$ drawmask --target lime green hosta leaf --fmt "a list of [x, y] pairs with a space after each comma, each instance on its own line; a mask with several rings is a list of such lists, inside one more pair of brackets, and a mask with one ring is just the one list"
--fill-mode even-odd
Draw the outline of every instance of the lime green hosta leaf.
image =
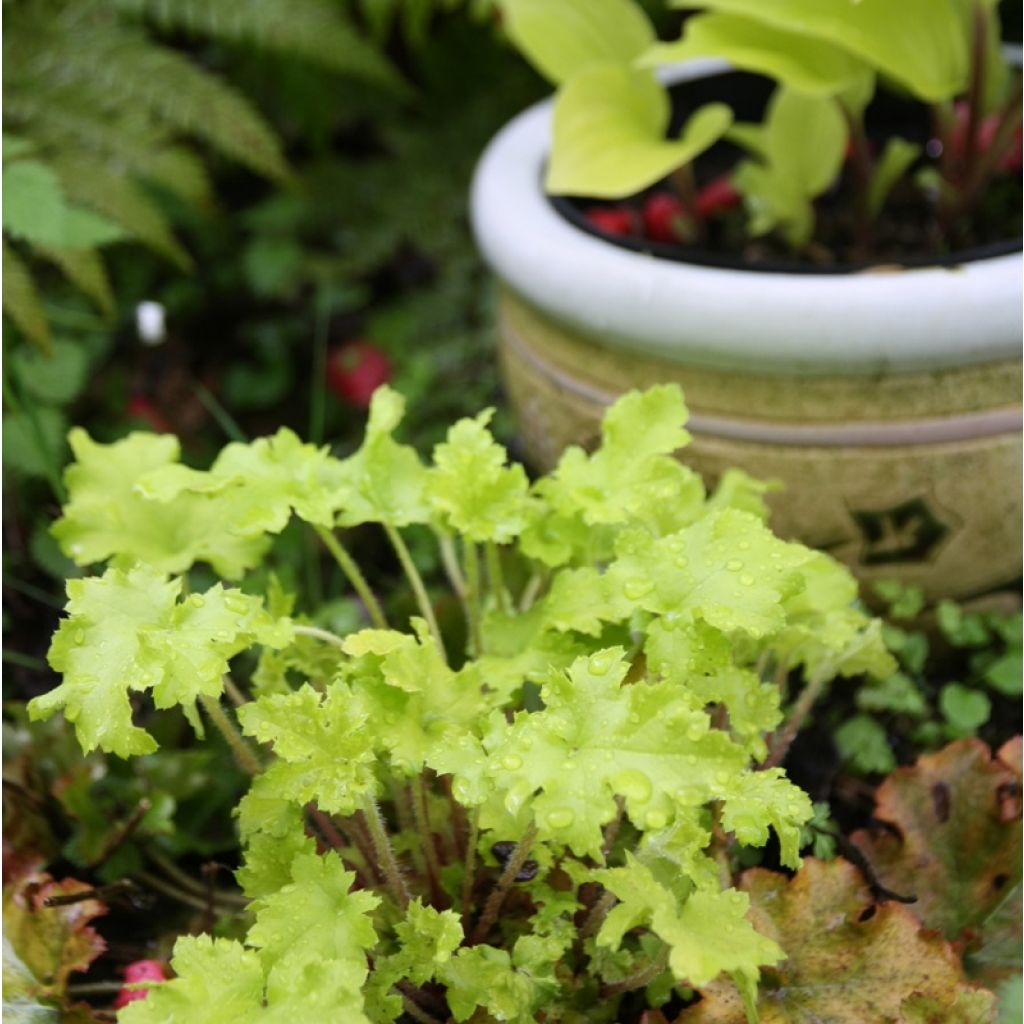
[[826, 97], [808, 95], [786, 87], [780, 87], [770, 101], [764, 124], [758, 128], [750, 128], [746, 134], [732, 133], [733, 138], [753, 149], [761, 161], [741, 163], [734, 178], [735, 185], [744, 195], [754, 234], [763, 234], [778, 228], [795, 249], [809, 241], [814, 225], [813, 200], [827, 189], [839, 174], [844, 156], [848, 132], [844, 115], [835, 101]]
[[264, 977], [259, 957], [236, 941], [201, 935], [179, 937], [171, 963], [177, 977], [149, 990], [146, 999], [131, 1003], [117, 1014], [121, 1024], [185, 1024], [190, 1021], [203, 1020], [220, 1022], [261, 1020], [264, 989]]
[[925, 102], [946, 101], [964, 90], [967, 82], [968, 52], [956, 5], [948, 0], [859, 0], [855, 3], [845, 0], [673, 0], [673, 6], [684, 7], [698, 6], [745, 17], [845, 49], [903, 85]]
[[440, 971], [440, 979], [448, 985], [447, 1000], [454, 1019], [459, 1022], [470, 1019], [477, 1007], [482, 1007], [499, 1020], [517, 1024], [532, 1024], [539, 994], [536, 984], [528, 974], [516, 969], [507, 951], [486, 945], [478, 945], [460, 950]]
[[427, 500], [444, 525], [476, 542], [493, 541], [504, 544], [519, 535], [527, 524], [528, 484], [523, 467], [517, 464], [508, 467], [506, 450], [496, 443], [486, 427], [494, 411], [489, 409], [473, 419], [463, 419], [449, 429], [446, 440], [434, 448], [434, 466], [428, 473]]
[[501, 9], [505, 18], [504, 24], [513, 42], [539, 71], [554, 83], [564, 82], [591, 64], [608, 61], [630, 62], [654, 41], [653, 28], [641, 8], [631, 0], [502, 0]]
[[68, 436], [76, 460], [64, 473], [69, 496], [61, 517], [51, 528], [63, 551], [79, 565], [88, 565], [112, 558], [115, 566], [124, 569], [137, 560], [169, 574], [184, 571], [197, 561], [208, 561], [219, 575], [234, 580], [259, 563], [268, 544], [264, 538], [237, 536], [226, 521], [223, 508], [215, 495], [182, 493], [168, 502], [149, 501], [135, 488], [136, 482], [152, 471], [176, 463], [180, 453], [176, 437], [136, 433], [110, 445], [96, 443], [81, 428], [74, 428]]
[[644, 922], [670, 947], [669, 966], [676, 978], [696, 986], [707, 984], [723, 972], [737, 973], [756, 980], [761, 966], [774, 965], [786, 956], [776, 943], [757, 932], [746, 918], [750, 897], [734, 889], [721, 892], [697, 890], [682, 899], [632, 854], [627, 853], [626, 867], [598, 870], [594, 876], [621, 901], [609, 914], [597, 937], [598, 944], [617, 947], [625, 931]]
[[755, 515], [728, 508], [712, 513], [695, 524], [667, 537], [654, 538], [640, 529], [623, 533], [617, 545], [618, 557], [606, 573], [610, 586], [617, 586], [623, 595], [643, 610], [665, 616], [668, 623], [687, 623], [700, 619], [722, 632], [742, 632], [753, 638], [770, 637], [787, 622], [783, 601], [801, 589], [803, 582], [800, 567], [812, 554], [802, 546], [778, 540]]
[[265, 970], [269, 972], [283, 961], [309, 961], [320, 959], [346, 965], [353, 988], [360, 988], [368, 971], [365, 951], [377, 943], [377, 934], [369, 914], [380, 904], [380, 897], [366, 891], [350, 891], [356, 874], [346, 871], [337, 853], [330, 851], [321, 856], [314, 852], [301, 854], [291, 864], [291, 881], [278, 891], [255, 901], [256, 922], [249, 931], [247, 942], [258, 949]]
[[373, 393], [364, 442], [356, 452], [336, 469], [337, 503], [341, 511], [337, 521], [344, 526], [354, 526], [367, 522], [377, 522], [399, 527], [430, 521], [430, 511], [425, 498], [427, 471], [413, 448], [396, 442], [392, 435], [404, 416], [405, 399], [384, 384]]
[[648, 71], [634, 71], [624, 64], [607, 63], [590, 65], [562, 86], [555, 103], [552, 151], [544, 186], [549, 193], [584, 195], [597, 198], [621, 198], [642, 190], [698, 156], [724, 134], [733, 119], [730, 109], [723, 104], [708, 104], [690, 117], [677, 139], [665, 139], [670, 117], [670, 102], [665, 90]]
[[123, 757], [153, 752], [157, 744], [146, 731], [133, 725], [129, 691], [150, 690], [158, 709], [180, 704], [194, 718], [194, 704], [199, 696], [219, 697], [230, 658], [257, 642], [279, 647], [289, 641], [290, 628], [267, 615], [258, 599], [217, 585], [202, 595], [196, 594], [179, 602], [183, 580], [167, 580], [163, 574], [144, 565], [126, 572], [109, 568], [103, 576], [69, 581], [67, 613], [53, 639], [48, 658], [52, 667], [65, 676], [60, 686], [29, 703], [30, 716], [46, 719], [59, 709], [73, 722], [81, 745], [87, 752], [97, 747]]
[[872, 74], [869, 67], [847, 49], [787, 28], [781, 24], [773, 24], [736, 14], [712, 12], [691, 18], [686, 22], [683, 37], [677, 42], [656, 44], [644, 53], [639, 62], [641, 66], [650, 67], [703, 57], [720, 57], [740, 69], [767, 75], [802, 92], [825, 95], [833, 95]]
[[266, 696], [239, 708], [238, 716], [245, 732], [260, 741], [272, 743], [278, 758], [263, 774], [264, 790], [300, 804], [315, 801], [326, 812], [347, 815], [360, 808], [376, 791], [373, 767], [372, 735], [367, 728], [367, 713], [344, 684], [332, 684], [323, 696], [307, 685], [291, 694]]
[[[677, 809], [703, 803], [746, 767], [747, 755], [722, 732], [710, 730], [708, 717], [686, 691], [669, 683], [622, 685], [628, 666], [620, 649], [611, 648], [574, 662], [566, 674], [553, 673], [542, 689], [545, 708], [532, 714], [519, 712], [510, 726], [496, 715], [482, 743], [488, 757], [483, 764], [467, 750], [464, 771], [455, 770], [456, 784], [463, 775], [468, 794], [486, 794], [485, 778], [501, 797], [506, 811], [514, 815], [528, 806], [535, 820], [540, 840], [569, 845], [577, 855], [601, 857], [602, 827], [617, 814], [616, 795], [625, 798], [627, 813], [640, 829], [661, 829], [670, 823]], [[488, 807], [482, 807], [481, 826], [489, 828]]]
[[304, 521], [327, 527], [333, 525], [337, 504], [335, 477], [338, 465], [325, 449], [302, 443], [292, 431], [283, 428], [271, 437], [258, 439], [248, 444], [231, 443], [222, 451], [208, 472], [198, 471], [176, 463], [167, 465], [145, 475], [138, 482], [136, 490], [145, 497], [160, 502], [172, 501], [185, 492], [217, 495], [217, 506], [233, 533], [247, 536], [265, 533], [279, 533], [288, 524], [292, 511]]
[[361, 660], [350, 668], [352, 688], [369, 719], [364, 729], [375, 750], [388, 751], [393, 766], [406, 774], [418, 771], [435, 750], [445, 748], [454, 737], [471, 729], [487, 705], [483, 699], [479, 672], [472, 662], [457, 673], [450, 669], [423, 621], [418, 619], [414, 621], [417, 637], [386, 630], [364, 630], [345, 639], [345, 651]]

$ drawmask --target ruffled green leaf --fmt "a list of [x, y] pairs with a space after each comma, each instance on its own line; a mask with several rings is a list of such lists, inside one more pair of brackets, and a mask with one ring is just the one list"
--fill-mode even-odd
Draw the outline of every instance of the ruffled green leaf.
[[780, 845], [780, 859], [784, 865], [795, 868], [799, 867], [800, 827], [813, 817], [813, 807], [809, 798], [804, 792], [788, 780], [781, 769], [770, 769], [765, 771], [749, 772], [731, 782], [723, 807], [722, 824], [726, 831], [734, 833], [741, 844], [762, 847], [769, 839], [769, 825], [776, 831]]
[[272, 743], [278, 760], [267, 769], [262, 778], [262, 790], [302, 805], [314, 800], [327, 813], [351, 814], [377, 791], [373, 772], [374, 754], [367, 712], [344, 684], [332, 684], [323, 696], [307, 684], [292, 694], [265, 696], [238, 709], [238, 715], [244, 731], [261, 742]]
[[138, 481], [152, 471], [178, 462], [179, 448], [176, 437], [136, 432], [110, 445], [94, 442], [85, 431], [75, 427], [68, 436], [76, 460], [64, 473], [69, 496], [61, 517], [51, 528], [63, 551], [81, 566], [112, 559], [114, 567], [125, 568], [138, 560], [166, 573], [182, 572], [198, 561], [207, 561], [222, 578], [237, 579], [260, 561], [268, 543], [265, 538], [235, 534], [216, 496], [183, 492], [165, 502], [149, 500], [135, 487]]
[[772, 940], [758, 933], [746, 916], [750, 904], [747, 894], [731, 889], [721, 892], [697, 890], [682, 899], [632, 854], [627, 854], [625, 867], [600, 870], [594, 874], [621, 901], [609, 914], [597, 937], [598, 944], [617, 947], [627, 929], [645, 922], [670, 947], [669, 966], [677, 979], [697, 986], [706, 984], [723, 972], [737, 973], [756, 980], [761, 966], [774, 965], [786, 955]]
[[395, 441], [392, 434], [403, 418], [405, 406], [404, 398], [384, 384], [373, 393], [365, 438], [361, 447], [338, 467], [336, 480], [338, 506], [342, 509], [337, 521], [343, 526], [353, 526], [368, 522], [384, 523], [397, 527], [430, 521], [430, 511], [425, 498], [427, 472], [414, 449]]
[[448, 985], [447, 1000], [454, 1019], [459, 1022], [467, 1020], [478, 1007], [482, 1007], [499, 1019], [514, 1024], [531, 1024], [535, 1019], [533, 1012], [538, 1002], [537, 986], [527, 973], [516, 969], [508, 952], [486, 945], [461, 949], [441, 971], [441, 978]]
[[67, 614], [53, 639], [48, 657], [51, 666], [65, 677], [60, 686], [30, 702], [29, 711], [33, 719], [47, 718], [60, 708], [75, 727], [79, 741], [86, 752], [97, 747], [123, 757], [153, 752], [157, 743], [146, 731], [133, 725], [129, 692], [149, 690], [158, 709], [180, 704], [195, 720], [194, 704], [200, 696], [219, 697], [230, 658], [257, 642], [281, 647], [291, 637], [288, 624], [275, 622], [263, 609], [260, 599], [217, 586], [179, 602], [183, 583], [145, 565], [126, 572], [109, 568], [102, 577], [69, 580]]
[[217, 495], [217, 504], [232, 532], [246, 536], [280, 532], [287, 524], [293, 511], [300, 518], [313, 524], [328, 527], [333, 525], [338, 500], [335, 481], [338, 463], [329, 456], [327, 449], [304, 443], [291, 431], [284, 427], [271, 437], [258, 439], [248, 444], [231, 443], [222, 451], [209, 471], [198, 471], [176, 463], [167, 465], [144, 475], [135, 487], [142, 496], [163, 503], [177, 499], [183, 492]]

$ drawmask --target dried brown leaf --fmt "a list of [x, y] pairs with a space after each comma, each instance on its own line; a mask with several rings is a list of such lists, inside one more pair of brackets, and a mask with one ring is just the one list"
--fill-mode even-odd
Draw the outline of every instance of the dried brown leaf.
[[[990, 992], [967, 985], [960, 961], [950, 945], [937, 935], [923, 931], [908, 908], [894, 903], [875, 905], [867, 885], [855, 867], [842, 859], [826, 862], [809, 859], [793, 879], [760, 868], [744, 873], [742, 886], [751, 896], [750, 916], [758, 930], [779, 942], [789, 958], [777, 968], [763, 971], [757, 1006], [761, 1024], [928, 1024], [941, 1021], [951, 1024], [981, 1024], [993, 1020], [995, 998]], [[746, 1024], [741, 995], [731, 980], [718, 979], [702, 991], [702, 1000], [679, 1015], [675, 1024]]]

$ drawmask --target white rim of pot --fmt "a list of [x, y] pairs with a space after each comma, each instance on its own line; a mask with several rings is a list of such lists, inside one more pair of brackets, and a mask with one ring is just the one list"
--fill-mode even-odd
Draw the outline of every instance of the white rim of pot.
[[[514, 291], [546, 313], [615, 347], [709, 368], [813, 376], [934, 370], [1018, 358], [1021, 352], [1024, 261], [1020, 252], [950, 265], [906, 269], [889, 266], [845, 274], [755, 272], [693, 265], [634, 251], [606, 242], [575, 227], [554, 209], [540, 185], [550, 142], [553, 100], [534, 105], [509, 123], [492, 141], [477, 166], [470, 200], [475, 237], [488, 264]], [[677, 83], [730, 69], [721, 61], [699, 60], [669, 70], [665, 79]]]

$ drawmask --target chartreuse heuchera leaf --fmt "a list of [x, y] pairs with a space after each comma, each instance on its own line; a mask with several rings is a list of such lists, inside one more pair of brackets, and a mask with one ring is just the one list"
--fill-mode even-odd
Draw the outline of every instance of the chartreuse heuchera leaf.
[[[237, 810], [244, 859], [237, 876], [251, 904], [236, 939], [182, 938], [173, 959], [177, 976], [122, 1013], [128, 1024], [190, 1024], [195, 1020], [395, 1022], [399, 1019], [615, 1021], [623, 995], [639, 987], [663, 1000], [674, 985], [713, 986], [726, 976], [751, 1014], [760, 974], [790, 951], [759, 928], [727, 874], [734, 849], [777, 841], [782, 863], [797, 867], [801, 827], [813, 816], [810, 801], [778, 768], [760, 768], [785, 713], [776, 676], [791, 667], [819, 685], [841, 674], [893, 673], [878, 629], [857, 606], [852, 577], [828, 558], [774, 537], [766, 523], [766, 486], [734, 472], [712, 494], [675, 455], [689, 440], [680, 389], [668, 386], [626, 395], [608, 411], [597, 451], [567, 450], [553, 474], [532, 483], [491, 437], [488, 413], [456, 423], [429, 463], [394, 437], [405, 410], [402, 397], [385, 387], [375, 393], [363, 445], [343, 461], [289, 433], [226, 447], [209, 470], [183, 467], [174, 440], [138, 434], [105, 447], [76, 432], [67, 506], [54, 532], [83, 565], [110, 560], [103, 574], [70, 582], [68, 607], [49, 656], [63, 683], [30, 705], [34, 718], [64, 710], [84, 746], [127, 756], [154, 750], [146, 719], [177, 704], [197, 722], [197, 698], [255, 778]], [[366, 597], [336, 528], [379, 523], [397, 550], [415, 597], [381, 607], [421, 610], [406, 626], [366, 603], [367, 621], [343, 636], [293, 616], [294, 602], [271, 577], [265, 600], [219, 583], [188, 596], [183, 572], [203, 561], [228, 580], [254, 567], [291, 519], [303, 520]], [[437, 535], [468, 628], [455, 638], [428, 624], [430, 596], [397, 532], [419, 523]], [[237, 708], [238, 731], [217, 701], [229, 671], [239, 674], [230, 694], [255, 694]], [[252, 647], [260, 659], [232, 659]]]

